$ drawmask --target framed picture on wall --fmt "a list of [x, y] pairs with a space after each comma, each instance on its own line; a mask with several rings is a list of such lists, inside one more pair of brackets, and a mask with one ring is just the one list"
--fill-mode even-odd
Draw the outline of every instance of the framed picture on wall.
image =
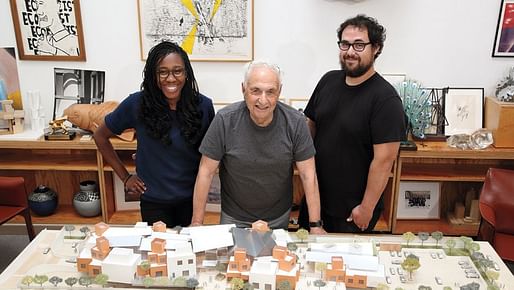
[[470, 134], [483, 127], [484, 95], [484, 88], [448, 88], [444, 98], [444, 115], [446, 119], [445, 130], [445, 135], [449, 136], [456, 134]]
[[291, 98], [293, 99], [289, 99], [289, 105], [298, 110], [302, 112], [304, 111], [308, 103], [309, 99], [297, 98]]
[[420, 182], [400, 181], [397, 209], [397, 219], [440, 219], [440, 209], [439, 205], [440, 195], [440, 182]]
[[192, 61], [249, 61], [253, 59], [253, 0], [243, 0], [221, 1], [210, 0], [202, 1], [194, 1], [194, 5], [191, 1], [171, 0], [137, 0], [138, 8], [141, 46], [141, 56], [143, 60], [147, 57], [149, 50], [154, 46], [164, 40], [170, 40], [180, 45], [188, 54]]
[[37, 1], [15, 0], [10, 0], [11, 11], [14, 24], [17, 45], [20, 59], [25, 60], [75, 61], [86, 61], [86, 56], [84, 42], [80, 8], [80, 0], [69, 1], [53, 0]]
[[513, 57], [514, 55], [514, 0], [502, 0], [501, 3], [494, 43], [492, 55], [494, 57]]
[[224, 102], [214, 102], [213, 105], [215, 113], [216, 113], [221, 109], [230, 104], [232, 103]]

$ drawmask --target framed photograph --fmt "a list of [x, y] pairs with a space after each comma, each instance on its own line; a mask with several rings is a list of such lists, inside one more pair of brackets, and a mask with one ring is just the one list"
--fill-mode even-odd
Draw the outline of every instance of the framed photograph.
[[444, 113], [446, 120], [445, 131], [445, 135], [449, 136], [456, 134], [470, 134], [483, 127], [484, 101], [484, 88], [448, 88], [444, 98]]
[[294, 99], [289, 99], [289, 105], [294, 108], [298, 110], [299, 111], [303, 112], [305, 109], [308, 103], [309, 99], [303, 99], [297, 98], [299, 99], [292, 98]]
[[103, 103], [105, 91], [105, 71], [97, 71], [76, 69], [60, 68], [54, 68], [54, 87], [55, 91], [53, 119], [55, 119], [62, 116], [65, 109], [74, 104], [98, 104]]
[[11, 11], [14, 25], [19, 57], [22, 60], [76, 61], [86, 61], [86, 56], [84, 42], [80, 8], [80, 0], [69, 1], [51, 0], [40, 1], [10, 0]]
[[514, 23], [512, 20], [514, 17], [514, 0], [502, 0], [501, 4], [495, 38], [492, 55], [494, 57], [514, 57]]
[[180, 45], [188, 54], [192, 61], [253, 61], [253, 0], [239, 0], [219, 1], [213, 0], [195, 1], [193, 5], [192, 1], [171, 0], [137, 0], [140, 28], [141, 56], [143, 60], [147, 57], [149, 50], [155, 45], [165, 40], [170, 40]]
[[397, 209], [397, 219], [440, 219], [440, 209], [439, 205], [440, 195], [440, 182], [416, 182], [400, 181]]

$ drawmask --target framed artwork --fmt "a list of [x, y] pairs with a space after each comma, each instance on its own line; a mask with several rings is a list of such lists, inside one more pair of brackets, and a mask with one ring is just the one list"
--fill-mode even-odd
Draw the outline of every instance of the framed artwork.
[[447, 123], [443, 108], [444, 104], [444, 97], [448, 89], [449, 88], [424, 88], [429, 96], [431, 103], [431, 110], [430, 108], [431, 120], [428, 127], [424, 132], [425, 136], [425, 140], [440, 141], [446, 140], [446, 136], [444, 134], [444, 130]]
[[484, 88], [448, 88], [444, 98], [444, 114], [447, 122], [445, 126], [445, 135], [449, 136], [456, 134], [470, 134], [483, 127], [484, 95]]
[[[140, 210], [140, 202], [139, 198], [135, 198], [125, 193], [124, 188], [123, 181], [115, 174], [113, 174], [113, 179], [115, 198], [115, 205], [117, 211], [132, 210]], [[131, 174], [135, 174], [135, 172], [130, 172]]]
[[105, 71], [97, 71], [76, 69], [60, 68], [54, 68], [54, 87], [55, 91], [53, 119], [55, 119], [62, 116], [65, 109], [74, 104], [98, 104], [103, 103], [105, 91]]
[[180, 45], [188, 54], [192, 61], [253, 61], [253, 0], [240, 0], [218, 1], [214, 0], [194, 1], [194, 5], [191, 1], [171, 0], [137, 0], [138, 6], [141, 48], [141, 56], [143, 60], [147, 57], [149, 50], [155, 45], [164, 40], [170, 40]]
[[501, 4], [495, 38], [492, 55], [494, 57], [514, 57], [514, 20], [513, 22], [514, 14], [514, 0], [502, 0]]
[[397, 219], [440, 219], [440, 209], [439, 205], [440, 195], [440, 182], [420, 182], [400, 181], [397, 209]]
[[298, 99], [292, 98], [294, 99], [289, 99], [289, 105], [294, 108], [302, 112], [304, 111], [308, 103], [309, 99], [305, 99], [297, 98]]
[[84, 42], [80, 8], [80, 0], [69, 1], [53, 0], [38, 1], [16, 0], [10, 0], [11, 11], [13, 19], [19, 56], [21, 60], [76, 61], [86, 61], [86, 56]]

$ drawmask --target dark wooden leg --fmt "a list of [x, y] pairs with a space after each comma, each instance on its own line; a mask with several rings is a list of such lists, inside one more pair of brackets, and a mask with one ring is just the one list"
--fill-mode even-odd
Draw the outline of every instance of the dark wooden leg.
[[23, 217], [24, 217], [27, 229], [28, 235], [31, 242], [35, 237], [35, 233], [31, 218], [30, 211], [29, 207], [28, 209], [27, 207], [22, 213]]

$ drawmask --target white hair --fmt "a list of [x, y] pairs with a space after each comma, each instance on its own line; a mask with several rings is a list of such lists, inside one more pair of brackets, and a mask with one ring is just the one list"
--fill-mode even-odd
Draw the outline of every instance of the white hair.
[[243, 83], [245, 87], [246, 86], [248, 82], [249, 76], [251, 72], [254, 68], [264, 67], [269, 69], [273, 71], [277, 76], [278, 82], [279, 82], [279, 86], [282, 86], [282, 73], [279, 67], [275, 64], [265, 60], [255, 60], [245, 65], [245, 71]]

